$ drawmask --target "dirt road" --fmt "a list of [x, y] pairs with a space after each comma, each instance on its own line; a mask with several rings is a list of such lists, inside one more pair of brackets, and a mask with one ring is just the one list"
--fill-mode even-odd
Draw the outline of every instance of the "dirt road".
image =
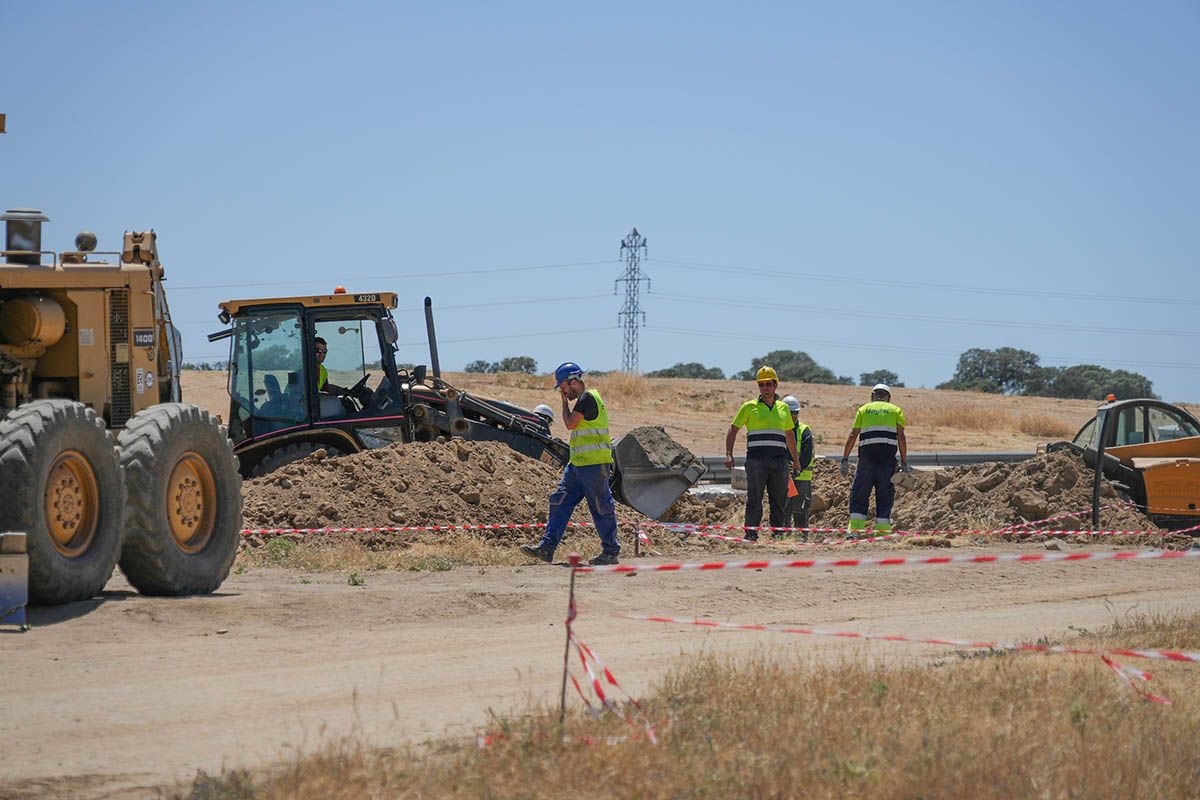
[[[33, 612], [33, 631], [0, 635], [0, 797], [145, 797], [155, 785], [192, 776], [197, 769], [259, 765], [356, 729], [380, 745], [472, 731], [486, 723], [487, 711], [519, 708], [527, 696], [550, 702], [557, 696], [567, 571], [540, 566], [467, 568], [435, 573], [367, 573], [364, 586], [350, 586], [346, 574], [305, 574], [259, 568], [231, 577], [216, 596], [171, 600], [137, 596], [116, 578], [100, 600]], [[632, 691], [644, 687], [684, 653], [774, 651], [831, 654], [850, 646], [893, 658], [924, 657], [928, 651], [906, 645], [869, 645], [745, 632], [674, 629], [612, 618], [621, 611], [783, 624], [812, 624], [858, 630], [995, 639], [1070, 638], [1070, 628], [1096, 628], [1125, 613], [1200, 608], [1200, 574], [1190, 561], [772, 571], [580, 576], [580, 631]], [[989, 552], [1040, 547], [998, 542]]]

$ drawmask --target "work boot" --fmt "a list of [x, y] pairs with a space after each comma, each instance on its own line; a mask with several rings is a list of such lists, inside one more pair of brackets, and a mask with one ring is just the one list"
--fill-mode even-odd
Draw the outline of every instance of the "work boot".
[[592, 566], [613, 565], [618, 564], [618, 555], [607, 553], [601, 553], [588, 561], [588, 564]]
[[540, 543], [536, 545], [530, 544], [521, 544], [518, 549], [524, 554], [528, 556], [542, 561], [546, 563], [552, 563], [554, 553], [554, 549]]

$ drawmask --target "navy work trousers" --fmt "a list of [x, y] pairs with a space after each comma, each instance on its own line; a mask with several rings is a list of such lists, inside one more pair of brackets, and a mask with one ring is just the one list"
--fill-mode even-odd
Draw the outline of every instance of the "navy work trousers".
[[871, 491], [875, 489], [876, 519], [890, 519], [895, 496], [895, 488], [891, 481], [896, 465], [894, 459], [883, 461], [863, 459], [860, 454], [850, 495], [849, 509], [851, 514], [868, 515]]
[[560, 543], [572, 514], [580, 501], [586, 499], [595, 526], [601, 540], [603, 552], [615, 556], [620, 552], [614, 501], [609, 483], [612, 467], [608, 464], [578, 466], [568, 463], [558, 485], [549, 498], [549, 516], [541, 545], [554, 550]]
[[[791, 473], [791, 459], [787, 453], [779, 455], [748, 457], [745, 462], [747, 482], [747, 492], [745, 522], [746, 527], [756, 527], [761, 525], [763, 513], [762, 500], [764, 488], [767, 493], [770, 508], [769, 517], [771, 527], [788, 527], [788, 483]], [[757, 538], [757, 532], [748, 531], [746, 538]]]

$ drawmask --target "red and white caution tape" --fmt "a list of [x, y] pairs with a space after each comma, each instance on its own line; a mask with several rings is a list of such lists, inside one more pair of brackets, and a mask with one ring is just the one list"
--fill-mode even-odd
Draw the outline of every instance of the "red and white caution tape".
[[981, 649], [1071, 655], [1113, 655], [1125, 657], [1191, 663], [1200, 663], [1200, 652], [1150, 649], [1112, 648], [1099, 649], [1054, 645], [1011, 643], [1002, 643], [942, 637], [925, 637], [850, 631], [794, 626], [779, 626], [696, 619], [680, 619], [658, 616], [627, 614], [616, 614], [617, 617], [630, 620], [702, 627], [782, 633], [851, 639], [873, 640], [947, 646], [968, 649]]
[[1148, 682], [1153, 679], [1149, 672], [1126, 666], [1120, 664], [1107, 655], [1101, 654], [1100, 658], [1115, 674], [1121, 681], [1142, 698], [1148, 701], [1166, 705], [1171, 705], [1171, 700], [1152, 693], [1134, 682], [1134, 678]]
[[1098, 656], [1129, 688], [1145, 700], [1161, 704], [1170, 704], [1170, 700], [1152, 693], [1134, 682], [1134, 680], [1150, 681], [1152, 677], [1148, 672], [1119, 664], [1111, 656], [1116, 655], [1127, 657], [1195, 663], [1200, 663], [1200, 653], [1164, 650], [1137, 650], [1125, 648], [1094, 649], [1065, 646], [990, 642], [949, 638], [936, 638], [888, 634], [866, 633], [815, 628], [778, 626], [626, 614], [615, 615], [629, 620], [715, 628], [769, 632], [864, 640], [914, 643], [962, 648], [1072, 655]]
[[[302, 528], [249, 528], [241, 530], [242, 536], [258, 534], [307, 534], [381, 532], [389, 533], [410, 532], [434, 532], [457, 531], [545, 528], [546, 522], [530, 522], [524, 523], [475, 524], [414, 526], [377, 526]], [[568, 522], [568, 527], [594, 527], [593, 523]]]
[[652, 564], [626, 564], [591, 566], [582, 566], [575, 568], [578, 573], [614, 573], [704, 571], [746, 569], [761, 570], [783, 568], [870, 567], [908, 565], [928, 565], [1074, 562], [1091, 561], [1169, 560], [1200, 557], [1200, 548], [1177, 551], [1146, 550], [1140, 551], [979, 554], [946, 555], [914, 557], [904, 556], [865, 558], [787, 559], [753, 560], [730, 562], [707, 562]]
[[[574, 631], [569, 631], [568, 635], [571, 642], [575, 647], [595, 697], [598, 702], [598, 709], [590, 702], [573, 674], [568, 674], [575, 689], [585, 704], [590, 715], [597, 717], [605, 710], [612, 712], [628, 724], [636, 728], [641, 727], [649, 744], [658, 744], [657, 737], [653, 726], [644, 714], [640, 703], [621, 686], [611, 671], [599, 658], [591, 648], [580, 640]], [[632, 715], [626, 715], [615, 701], [608, 697], [596, 670], [604, 677], [604, 681], [624, 694], [632, 707], [637, 711], [637, 719]], [[624, 737], [620, 740], [626, 740], [631, 737]], [[640, 733], [635, 738], [640, 738]]]
[[[871, 537], [851, 539], [828, 539], [818, 542], [791, 540], [763, 540], [709, 533], [702, 531], [692, 530], [690, 525], [686, 523], [660, 523], [660, 527], [665, 527], [677, 533], [721, 541], [751, 544], [778, 546], [811, 547], [828, 546], [850, 544], [862, 544], [890, 540], [911, 534], [903, 532], [894, 532]], [[847, 532], [843, 529], [830, 529], [843, 534]], [[814, 530], [812, 529], [793, 529], [797, 530]]]
[[[893, 534], [901, 534], [906, 536], [923, 535], [985, 536], [1002, 534], [1023, 535], [1161, 535], [1165, 533], [1188, 533], [1200, 531], [1200, 525], [1174, 531], [1152, 530], [1128, 531], [1111, 530], [1093, 531], [1069, 530], [1016, 530], [1012, 528], [992, 529], [916, 529], [892, 531]], [[765, 526], [713, 525], [671, 522], [673, 523], [655, 523], [657, 526], [689, 533], [718, 530], [735, 531], [771, 531], [777, 533], [795, 532], [816, 533], [847, 534], [846, 527], [830, 528], [774, 528]]]

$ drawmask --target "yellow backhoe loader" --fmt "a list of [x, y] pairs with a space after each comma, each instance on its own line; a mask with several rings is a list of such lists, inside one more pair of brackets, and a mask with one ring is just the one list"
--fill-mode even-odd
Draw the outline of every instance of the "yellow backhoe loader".
[[1143, 398], [1117, 400], [1111, 396], [1097, 410], [1096, 416], [1083, 425], [1071, 442], [1058, 442], [1047, 445], [1047, 451], [1069, 450], [1079, 455], [1094, 469], [1098, 452], [1102, 454], [1103, 473], [1126, 498], [1142, 509], [1157, 525], [1172, 529], [1190, 528], [1200, 523], [1200, 421], [1185, 409], [1155, 399]]
[[212, 592], [225, 579], [237, 551], [242, 517], [241, 477], [226, 430], [202, 408], [180, 402], [180, 338], [171, 322], [154, 232], [125, 232], [119, 251], [97, 252], [93, 233], [78, 234], [73, 252], [43, 251], [40, 230], [47, 217], [29, 208], [5, 212], [5, 244], [0, 265], [0, 530], [26, 533], [29, 597], [36, 603], [60, 603], [89, 598], [101, 591], [118, 563], [131, 584], [146, 594], [171, 595]]

